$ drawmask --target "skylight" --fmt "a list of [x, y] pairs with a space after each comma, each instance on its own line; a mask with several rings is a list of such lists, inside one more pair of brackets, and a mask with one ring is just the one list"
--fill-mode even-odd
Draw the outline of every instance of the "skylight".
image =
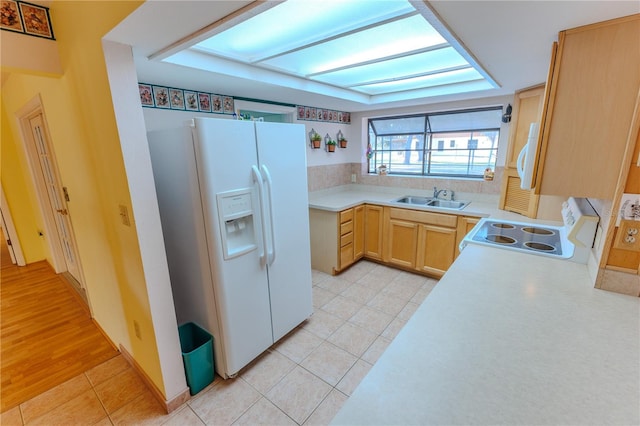
[[[206, 62], [203, 58], [230, 60], [253, 69], [261, 69], [279, 76], [277, 84], [288, 85], [285, 76], [296, 82], [288, 86], [300, 88], [301, 80], [316, 83], [314, 91], [323, 86], [354, 93], [374, 103], [374, 97], [400, 95], [406, 98], [454, 93], [494, 88], [498, 86], [436, 17], [423, 1], [387, 0], [287, 0], [191, 46], [188, 50], [191, 56], [178, 54], [165, 60], [189, 66], [195, 66], [186, 62]], [[224, 67], [220, 67], [216, 72], [224, 72]]]

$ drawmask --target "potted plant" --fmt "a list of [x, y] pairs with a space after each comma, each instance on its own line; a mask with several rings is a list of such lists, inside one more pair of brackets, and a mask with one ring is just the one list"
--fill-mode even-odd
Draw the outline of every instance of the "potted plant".
[[319, 149], [321, 145], [322, 138], [321, 135], [316, 132], [314, 132], [311, 136], [312, 148], [317, 149]]
[[338, 140], [338, 141], [340, 148], [346, 148], [347, 146], [347, 141], [344, 137], [340, 137]]
[[328, 152], [334, 152], [337, 143], [335, 140], [329, 139], [324, 143], [326, 143], [326, 147]]

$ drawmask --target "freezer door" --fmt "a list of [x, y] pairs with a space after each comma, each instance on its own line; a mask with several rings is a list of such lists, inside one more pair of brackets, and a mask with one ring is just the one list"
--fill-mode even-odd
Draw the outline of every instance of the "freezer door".
[[[252, 176], [252, 166], [258, 165], [255, 144], [255, 128], [252, 122], [217, 119], [195, 118], [195, 148], [208, 248], [221, 335], [213, 336], [222, 340], [227, 369], [222, 375], [230, 376], [236, 373], [270, 346], [273, 342], [267, 273], [266, 267], [260, 260], [260, 248], [224, 260], [221, 232], [228, 225], [219, 220], [217, 194], [251, 188], [253, 206], [259, 206], [259, 201]], [[260, 241], [261, 226], [260, 209], [256, 207], [253, 211], [253, 226], [257, 234], [255, 240]]]
[[267, 227], [273, 226], [272, 232], [268, 229], [269, 258], [268, 270], [272, 317], [273, 332], [276, 342], [312, 314], [312, 294], [310, 252], [305, 130], [304, 125], [256, 122], [258, 156], [261, 171], [266, 181], [265, 190], [269, 195]]

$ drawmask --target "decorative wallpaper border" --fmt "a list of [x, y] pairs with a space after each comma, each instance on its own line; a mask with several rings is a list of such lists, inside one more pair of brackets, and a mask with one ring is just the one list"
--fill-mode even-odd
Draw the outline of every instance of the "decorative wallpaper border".
[[167, 109], [192, 111], [221, 114], [234, 114], [234, 98], [230, 96], [209, 93], [144, 83], [138, 83], [139, 89], [140, 100], [143, 107], [163, 109]]
[[[200, 112], [220, 114], [235, 114], [235, 102], [232, 96], [223, 95], [165, 86], [138, 82], [140, 100], [143, 107], [152, 108]], [[351, 124], [351, 114], [346, 112], [300, 105], [295, 105], [298, 120]], [[253, 99], [250, 101], [271, 103], [257, 99]]]
[[38, 5], [22, 1], [10, 0], [1, 0], [0, 5], [0, 29], [48, 39], [55, 40], [51, 23], [48, 7]]
[[348, 124], [351, 124], [351, 116], [349, 112], [340, 111], [306, 106], [298, 105], [296, 107], [298, 120], [312, 121], [329, 122]]

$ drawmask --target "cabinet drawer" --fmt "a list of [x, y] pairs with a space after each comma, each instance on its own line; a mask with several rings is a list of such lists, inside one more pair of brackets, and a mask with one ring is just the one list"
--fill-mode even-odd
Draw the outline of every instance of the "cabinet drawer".
[[341, 234], [340, 241], [340, 246], [343, 247], [348, 244], [351, 243], [353, 243], [353, 232], [349, 232], [349, 233], [342, 235]]
[[391, 219], [397, 219], [428, 224], [450, 227], [457, 227], [457, 216], [445, 214], [407, 209], [395, 208], [390, 208], [390, 215]]
[[348, 244], [340, 248], [340, 262], [341, 268], [352, 263], [353, 261], [353, 243], [348, 243]]
[[341, 236], [351, 232], [353, 231], [353, 221], [349, 220], [351, 221], [349, 221], [345, 223], [341, 223], [340, 228], [340, 234]]
[[340, 212], [340, 222], [341, 224], [352, 220], [353, 218], [353, 209], [350, 209]]

